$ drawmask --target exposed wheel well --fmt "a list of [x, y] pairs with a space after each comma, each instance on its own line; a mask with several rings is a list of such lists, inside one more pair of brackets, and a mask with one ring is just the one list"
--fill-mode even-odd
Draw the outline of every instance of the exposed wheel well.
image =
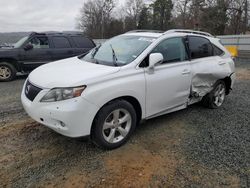
[[7, 62], [5, 63], [9, 63], [13, 65], [17, 71], [21, 71], [21, 69], [17, 62], [17, 60], [10, 58], [0, 58], [0, 63]]
[[232, 81], [230, 77], [225, 77], [227, 78], [221, 79], [225, 82], [226, 88], [226, 93], [228, 96], [229, 92], [230, 94], [231, 88]]

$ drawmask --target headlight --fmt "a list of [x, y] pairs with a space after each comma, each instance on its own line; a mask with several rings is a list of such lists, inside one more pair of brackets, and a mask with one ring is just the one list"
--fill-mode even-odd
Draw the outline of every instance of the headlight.
[[69, 88], [56, 88], [52, 89], [42, 98], [40, 102], [53, 102], [65, 100], [70, 99], [81, 96], [82, 92], [85, 90], [86, 86], [79, 86], [81, 87]]

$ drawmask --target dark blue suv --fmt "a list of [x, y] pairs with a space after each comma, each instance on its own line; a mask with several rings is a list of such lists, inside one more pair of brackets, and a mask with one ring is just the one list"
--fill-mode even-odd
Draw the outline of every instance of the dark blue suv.
[[41, 65], [50, 62], [83, 54], [87, 52], [96, 46], [94, 42], [89, 38], [84, 36], [80, 33], [61, 33], [50, 32], [46, 33], [32, 33], [28, 36], [24, 37], [11, 47], [0, 47], [0, 81], [9, 81], [13, 80], [18, 72], [27, 73], [31, 71]]

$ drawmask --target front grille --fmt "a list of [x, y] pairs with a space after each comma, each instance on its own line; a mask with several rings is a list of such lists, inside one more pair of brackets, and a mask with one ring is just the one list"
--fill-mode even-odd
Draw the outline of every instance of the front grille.
[[27, 82], [25, 88], [25, 94], [28, 99], [32, 101], [33, 101], [38, 94], [42, 89], [39, 88], [33, 85], [28, 81]]

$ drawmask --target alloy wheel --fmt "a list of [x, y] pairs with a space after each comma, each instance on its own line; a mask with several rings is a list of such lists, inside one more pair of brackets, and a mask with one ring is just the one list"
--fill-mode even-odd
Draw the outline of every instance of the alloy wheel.
[[127, 110], [123, 109], [116, 109], [109, 114], [104, 123], [102, 133], [105, 140], [106, 141], [111, 144], [119, 142], [123, 140], [128, 134], [131, 128], [132, 122], [132, 118], [130, 114]]
[[5, 79], [7, 79], [11, 77], [11, 72], [10, 68], [9, 68], [6, 66], [0, 66], [0, 78]]
[[224, 84], [220, 84], [216, 87], [214, 95], [214, 101], [213, 101], [216, 106], [219, 107], [222, 105], [225, 99], [226, 92], [226, 88], [225, 88]]

